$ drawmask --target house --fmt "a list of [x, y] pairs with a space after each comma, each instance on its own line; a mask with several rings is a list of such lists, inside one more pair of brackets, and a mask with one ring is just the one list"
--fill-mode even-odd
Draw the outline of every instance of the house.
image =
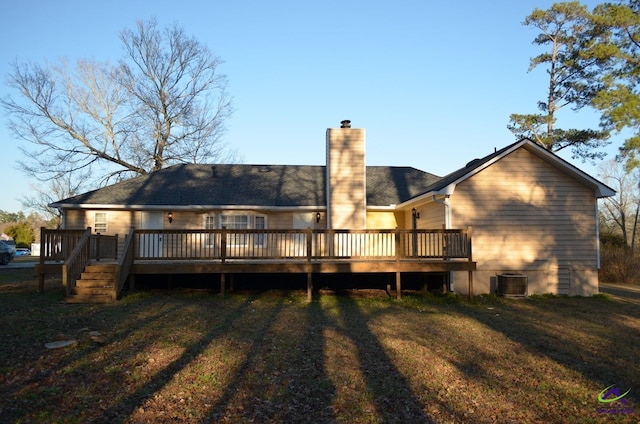
[[[90, 227], [94, 234], [127, 234], [134, 227], [136, 236], [132, 274], [186, 271], [227, 273], [240, 272], [307, 272], [310, 280], [312, 272], [395, 272], [398, 291], [401, 272], [446, 271], [451, 290], [465, 294], [494, 292], [499, 275], [510, 273], [527, 275], [529, 293], [588, 295], [597, 293], [599, 260], [597, 199], [615, 194], [613, 190], [530, 140], [521, 140], [478, 160], [442, 178], [411, 167], [365, 166], [365, 129], [351, 128], [350, 121], [343, 121], [340, 128], [329, 128], [326, 133], [326, 166], [276, 165], [182, 164], [53, 203], [62, 213], [62, 229], [81, 230]], [[283, 269], [287, 262], [306, 257], [308, 263]], [[263, 258], [280, 258], [278, 267], [264, 264]], [[120, 237], [117, 251], [123, 252], [125, 240]], [[381, 267], [376, 259], [386, 259], [389, 267]], [[330, 265], [321, 259], [334, 258]]]
[[[498, 276], [502, 274], [522, 274], [527, 276], [529, 294], [542, 294], [546, 293], [589, 296], [598, 293], [598, 270], [600, 266], [598, 217], [598, 199], [615, 195], [615, 191], [532, 141], [523, 139], [483, 158], [470, 161], [465, 167], [446, 176], [426, 189], [422, 194], [399, 206], [416, 208], [424, 219], [419, 220], [419, 225], [427, 227], [443, 223], [447, 227], [473, 226], [473, 255], [478, 268], [473, 272], [476, 292], [495, 292]], [[466, 275], [454, 271], [453, 281], [456, 291], [464, 291]]]

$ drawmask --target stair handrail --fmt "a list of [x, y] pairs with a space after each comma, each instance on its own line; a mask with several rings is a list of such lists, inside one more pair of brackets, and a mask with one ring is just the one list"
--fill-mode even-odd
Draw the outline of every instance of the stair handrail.
[[66, 289], [66, 295], [69, 296], [72, 292], [76, 285], [76, 282], [86, 266], [90, 261], [90, 243], [91, 229], [89, 226], [84, 232], [69, 256], [62, 265], [62, 282]]
[[129, 273], [134, 260], [134, 233], [135, 229], [131, 228], [129, 233], [125, 238], [122, 255], [118, 259], [115, 274], [115, 284], [113, 296], [113, 301], [117, 300], [120, 295], [129, 276]]

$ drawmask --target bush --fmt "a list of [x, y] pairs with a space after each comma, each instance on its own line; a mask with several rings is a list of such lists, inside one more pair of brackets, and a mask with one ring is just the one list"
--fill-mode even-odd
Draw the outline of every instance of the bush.
[[601, 268], [599, 272], [600, 281], [612, 283], [623, 283], [640, 284], [640, 256], [629, 254], [624, 247], [617, 246], [610, 244], [603, 244], [601, 248]]

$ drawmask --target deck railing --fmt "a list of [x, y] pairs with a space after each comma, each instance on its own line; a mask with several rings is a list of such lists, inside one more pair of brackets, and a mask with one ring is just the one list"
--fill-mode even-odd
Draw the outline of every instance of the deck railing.
[[90, 228], [87, 228], [67, 258], [62, 266], [62, 279], [63, 283], [66, 287], [66, 294], [69, 295], [75, 287], [76, 283], [87, 264], [90, 262], [91, 250], [91, 245], [90, 240], [91, 236], [91, 232]]
[[40, 260], [41, 263], [52, 261], [64, 261], [70, 254], [78, 243], [81, 237], [85, 234], [86, 230], [56, 230], [41, 228], [41, 237]]
[[116, 285], [114, 295], [114, 301], [118, 298], [124, 287], [124, 285], [128, 278], [130, 269], [133, 263], [134, 253], [133, 247], [134, 245], [134, 229], [131, 229], [125, 240], [122, 254], [117, 262], [116, 271]]
[[213, 230], [134, 230], [134, 258], [140, 260], [203, 259], [226, 261], [231, 260], [250, 259], [273, 260], [279, 259], [298, 260], [347, 259], [377, 260], [428, 259], [440, 259], [444, 260], [463, 259], [471, 260], [471, 229], [445, 230], [312, 230], [242, 230], [217, 229]]
[[90, 234], [91, 230], [90, 227], [84, 230], [75, 230], [49, 229], [41, 228], [40, 262], [65, 261], [77, 245], [80, 239], [88, 229], [90, 236], [90, 255], [91, 259], [99, 260], [108, 258], [113, 259], [117, 259], [118, 239], [118, 235], [112, 235]]

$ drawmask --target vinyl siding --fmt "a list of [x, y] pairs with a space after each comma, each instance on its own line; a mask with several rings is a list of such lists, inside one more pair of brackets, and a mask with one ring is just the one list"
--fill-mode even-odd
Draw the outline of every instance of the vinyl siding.
[[[452, 225], [456, 228], [473, 227], [473, 257], [479, 266], [473, 286], [484, 291], [492, 290], [492, 276], [506, 272], [520, 272], [533, 275], [529, 280], [530, 292], [538, 293], [579, 294], [592, 294], [597, 291], [597, 266], [596, 201], [593, 191], [522, 147], [458, 185], [450, 200], [452, 207]], [[571, 284], [572, 279], [582, 284]]]
[[[445, 223], [445, 208], [442, 204], [434, 202], [430, 202], [424, 205], [416, 207], [417, 211], [420, 215], [420, 217], [417, 221], [417, 229], [441, 229]], [[408, 209], [406, 217], [407, 222], [411, 222], [412, 216], [412, 211]]]
[[[162, 212], [165, 217], [163, 221], [164, 229], [169, 230], [173, 229], [177, 230], [182, 229], [198, 230], [205, 228], [205, 217], [213, 214], [216, 218], [216, 228], [218, 228], [218, 218], [221, 213], [228, 214], [249, 215], [251, 220], [251, 227], [253, 227], [253, 217], [257, 215], [267, 217], [267, 229], [293, 229], [294, 212], [259, 212], [243, 210], [234, 211], [230, 210], [213, 210], [211, 211], [171, 211], [174, 219], [170, 224], [166, 218], [168, 212]], [[95, 227], [94, 219], [96, 211], [106, 213], [107, 219], [107, 230], [104, 235], [119, 235], [119, 251], [123, 251], [124, 237], [128, 234], [131, 227], [141, 228], [141, 211], [103, 210], [66, 210], [65, 215], [64, 229], [84, 229], [88, 227]], [[325, 228], [326, 214], [321, 212], [321, 219], [319, 223], [314, 223], [316, 228]], [[172, 244], [166, 239], [165, 248]], [[305, 212], [314, 216], [316, 212]]]
[[394, 212], [367, 212], [367, 229], [395, 229], [398, 225]]

